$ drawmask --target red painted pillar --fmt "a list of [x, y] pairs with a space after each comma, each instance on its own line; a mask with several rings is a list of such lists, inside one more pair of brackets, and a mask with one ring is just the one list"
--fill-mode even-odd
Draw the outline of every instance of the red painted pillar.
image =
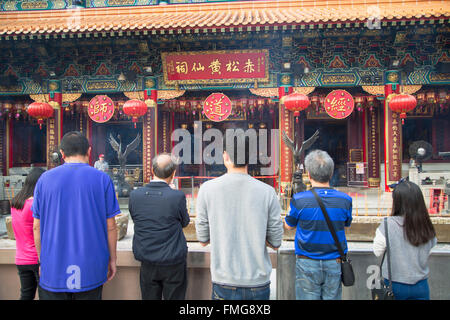
[[281, 100], [284, 96], [288, 95], [293, 92], [293, 87], [289, 86], [279, 87], [279, 97], [280, 101], [279, 106], [279, 126], [280, 132], [279, 136], [280, 142], [280, 183], [281, 191], [284, 192], [285, 187], [290, 183], [292, 179], [293, 167], [293, 155], [291, 150], [286, 146], [282, 140], [282, 134], [283, 130], [293, 141], [294, 139], [294, 124], [293, 113], [286, 109], [284, 105]]
[[62, 123], [63, 119], [62, 112], [62, 97], [61, 82], [58, 80], [49, 80], [49, 104], [53, 107], [54, 111], [53, 117], [49, 118], [47, 121], [47, 168], [50, 169], [56, 165], [52, 161], [51, 154], [58, 149], [62, 136]]
[[380, 109], [378, 106], [374, 106], [369, 109], [365, 110], [364, 115], [364, 147], [365, 161], [367, 161], [368, 171], [368, 186], [371, 188], [378, 188], [380, 185]]
[[389, 107], [390, 94], [399, 93], [400, 72], [394, 71], [387, 71], [386, 78], [387, 82], [385, 86], [384, 113], [385, 129], [384, 135], [385, 161], [385, 192], [390, 192], [388, 185], [396, 182], [401, 178], [402, 172], [402, 125], [398, 113], [393, 112]]
[[143, 126], [142, 130], [143, 142], [142, 149], [143, 147], [143, 157], [142, 161], [143, 169], [143, 182], [148, 183], [151, 178], [151, 161], [158, 151], [158, 116], [157, 93], [158, 95], [157, 86], [157, 79], [153, 77], [146, 77], [144, 80], [144, 100], [148, 108], [146, 115], [143, 118]]
[[8, 151], [7, 158], [6, 175], [9, 175], [9, 169], [13, 167], [13, 123], [14, 123], [12, 119], [11, 118], [7, 120], [7, 139], [8, 143], [7, 148], [7, 153]]

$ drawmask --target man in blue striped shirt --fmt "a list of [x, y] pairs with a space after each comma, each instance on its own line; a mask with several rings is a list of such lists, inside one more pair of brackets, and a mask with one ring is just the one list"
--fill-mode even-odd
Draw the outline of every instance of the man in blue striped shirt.
[[[285, 220], [285, 229], [296, 229], [295, 241], [296, 263], [296, 282], [295, 287], [297, 300], [340, 300], [342, 295], [340, 255], [319, 204], [311, 191], [296, 193], [291, 201], [290, 211]], [[352, 219], [352, 198], [344, 193], [330, 188], [329, 182], [334, 170], [334, 162], [327, 152], [319, 150], [314, 150], [305, 157], [305, 167], [313, 188], [322, 200], [338, 237], [345, 254], [348, 251], [344, 228], [350, 226]]]

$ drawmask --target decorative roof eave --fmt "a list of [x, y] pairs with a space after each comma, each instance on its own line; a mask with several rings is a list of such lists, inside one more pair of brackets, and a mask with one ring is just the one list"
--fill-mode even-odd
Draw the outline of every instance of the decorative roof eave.
[[69, 10], [6, 12], [0, 13], [0, 37], [26, 37], [73, 36], [83, 34], [120, 35], [120, 33], [133, 34], [214, 33], [227, 32], [304, 29], [363, 26], [371, 19], [379, 19], [381, 26], [392, 25], [423, 24], [427, 21], [434, 24], [436, 20], [442, 24], [450, 22], [450, 3], [439, 1], [392, 0], [392, 4], [380, 7], [374, 18], [369, 6], [378, 3], [374, 0], [358, 1], [340, 1], [336, 4], [325, 6], [326, 2], [321, 1], [316, 5], [311, 5], [312, 1], [304, 1], [305, 5], [299, 6], [297, 1], [280, 1], [241, 2], [231, 3], [216, 3], [197, 5], [154, 6]]
[[[353, 22], [339, 22], [327, 23], [293, 24], [289, 25], [275, 24], [276, 25], [250, 26], [244, 27], [240, 26], [227, 28], [208, 28], [160, 29], [147, 29], [143, 28], [133, 29], [109, 28], [102, 30], [95, 29], [79, 28], [75, 31], [55, 30], [41, 30], [37, 32], [33, 32], [29, 30], [25, 30], [21, 32], [14, 32], [12, 31], [4, 32], [0, 29], [0, 39], [13, 40], [63, 38], [81, 38], [100, 37], [142, 35], [161, 35], [184, 34], [221, 34], [239, 32], [257, 32], [297, 30], [301, 30], [306, 29], [310, 30], [314, 29], [337, 28], [365, 27], [365, 21]], [[446, 17], [444, 18], [438, 17], [436, 18], [430, 18], [426, 20], [385, 20], [381, 21], [382, 27], [410, 24], [410, 25], [419, 24], [429, 24], [433, 25], [438, 24], [442, 25], [450, 23], [450, 19]]]

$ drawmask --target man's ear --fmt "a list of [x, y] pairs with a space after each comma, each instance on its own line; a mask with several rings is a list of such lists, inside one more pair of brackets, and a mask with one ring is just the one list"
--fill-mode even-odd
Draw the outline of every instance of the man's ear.
[[61, 158], [64, 160], [65, 159], [65, 155], [63, 151], [60, 149], [59, 151], [61, 154]]
[[229, 156], [226, 151], [223, 151], [223, 157], [224, 163], [227, 161], [229, 161]]
[[225, 151], [223, 151], [223, 155], [224, 165], [228, 164], [232, 164], [230, 163], [232, 162], [230, 157], [229, 154]]
[[89, 146], [87, 155], [89, 159], [91, 156], [92, 148], [93, 147]]

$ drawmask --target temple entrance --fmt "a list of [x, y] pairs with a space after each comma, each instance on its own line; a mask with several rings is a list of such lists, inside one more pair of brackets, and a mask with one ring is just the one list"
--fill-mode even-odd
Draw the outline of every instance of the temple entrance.
[[138, 122], [135, 129], [133, 125], [129, 122], [113, 122], [111, 121], [105, 124], [93, 123], [92, 144], [93, 148], [92, 152], [93, 160], [97, 159], [99, 154], [104, 154], [106, 159], [110, 166], [118, 166], [119, 164], [117, 153], [109, 142], [110, 136], [112, 136], [122, 147], [122, 152], [124, 152], [126, 147], [135, 139], [138, 134], [141, 136], [141, 141], [136, 149], [130, 152], [126, 160], [126, 165], [137, 166], [142, 166], [142, 123]]
[[325, 120], [305, 120], [304, 133], [305, 138], [312, 136], [316, 130], [320, 130], [320, 137], [314, 144], [309, 151], [316, 149], [320, 149], [326, 151], [332, 158], [335, 164], [334, 173], [330, 183], [332, 187], [341, 186], [347, 186], [347, 175], [346, 170], [348, 155], [347, 130], [347, 120], [333, 120], [329, 121]]
[[[128, 121], [110, 121], [104, 124], [100, 123], [93, 123], [92, 128], [92, 159], [93, 165], [98, 159], [99, 154], [104, 154], [105, 159], [108, 163], [109, 167], [108, 173], [111, 177], [115, 185], [119, 185], [119, 177], [122, 173], [125, 181], [132, 187], [143, 185], [143, 170], [142, 161], [143, 157], [142, 144], [142, 122], [136, 123], [136, 128]], [[119, 159], [117, 150], [119, 147], [123, 156], [126, 156], [123, 161], [125, 161], [125, 169], [123, 173], [121, 171], [121, 165]], [[139, 133], [140, 139], [133, 144]], [[124, 155], [128, 145], [129, 151]], [[111, 144], [109, 139], [113, 139]]]
[[[233, 111], [227, 120], [220, 122], [209, 121], [202, 113], [203, 102], [213, 91], [191, 91], [175, 101], [166, 102], [161, 108], [163, 112], [167, 110], [173, 114], [173, 129], [183, 129], [189, 131], [191, 144], [192, 155], [190, 164], [181, 164], [178, 169], [177, 176], [182, 177], [182, 180], [188, 177], [202, 177], [193, 179], [204, 180], [222, 175], [227, 171], [223, 164], [208, 164], [202, 158], [195, 162], [194, 155], [195, 146], [194, 142], [196, 138], [194, 134], [199, 123], [201, 124], [201, 131], [203, 135], [208, 129], [217, 129], [224, 135], [227, 129], [242, 129], [245, 131], [250, 129], [255, 130], [257, 137], [262, 129], [267, 130], [267, 156], [271, 157], [273, 149], [278, 158], [278, 146], [271, 139], [271, 129], [278, 129], [278, 113], [275, 108], [276, 103], [270, 99], [254, 95], [245, 90], [223, 90], [222, 93], [226, 94], [232, 102], [233, 107]], [[274, 185], [274, 178], [278, 173], [274, 170], [268, 174], [261, 174], [261, 167], [270, 167], [270, 165], [261, 165], [258, 158], [257, 164], [249, 165], [249, 174], [255, 177], [260, 177], [264, 182]], [[173, 112], [173, 105], [179, 105], [184, 107], [183, 112]], [[203, 141], [201, 148], [202, 152], [213, 141]]]
[[31, 165], [46, 166], [46, 156], [47, 152], [46, 145], [46, 125], [44, 124], [40, 130], [39, 125], [30, 121], [15, 121], [13, 125], [14, 125], [12, 144], [12, 149], [13, 153], [12, 158], [13, 160], [12, 167], [27, 167]]

